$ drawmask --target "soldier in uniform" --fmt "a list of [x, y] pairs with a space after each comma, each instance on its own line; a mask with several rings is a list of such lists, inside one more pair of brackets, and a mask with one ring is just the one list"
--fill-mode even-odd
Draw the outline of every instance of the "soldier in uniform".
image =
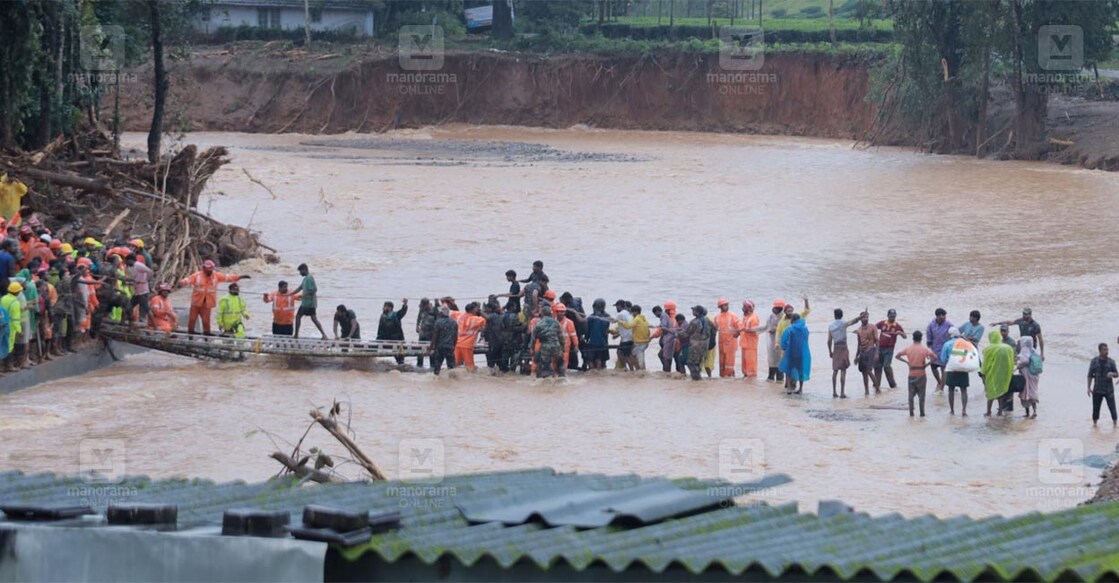
[[709, 339], [714, 330], [706, 316], [707, 312], [704, 307], [697, 305], [692, 308], [693, 318], [678, 336], [684, 341], [688, 343], [687, 367], [693, 380], [697, 381], [701, 380], [700, 374], [704, 364], [709, 346]]
[[554, 373], [565, 377], [565, 372], [562, 365], [565, 345], [565, 338], [558, 322], [552, 317], [551, 308], [545, 305], [540, 307], [540, 319], [533, 328], [531, 341], [540, 343], [539, 349], [536, 354], [537, 378], [549, 377]]
[[525, 343], [524, 334], [526, 326], [516, 311], [505, 310], [501, 315], [501, 325], [499, 329], [499, 334], [502, 352], [498, 362], [499, 371], [508, 372], [517, 368], [521, 361], [522, 350]]
[[501, 330], [502, 322], [502, 309], [500, 303], [495, 299], [491, 299], [485, 304], [483, 313], [486, 323], [483, 333], [483, 337], [487, 343], [487, 350], [486, 355], [487, 367], [492, 369], [498, 366], [503, 351]]
[[[433, 333], [438, 307], [434, 306], [429, 298], [422, 298], [419, 305], [416, 326], [416, 330], [419, 342], [430, 342]], [[424, 364], [424, 355], [417, 356], [417, 367], [423, 368]]]
[[449, 317], [450, 311], [446, 306], [438, 308], [437, 317], [433, 329], [430, 346], [432, 367], [434, 375], [439, 375], [444, 361], [449, 369], [455, 368], [454, 355], [455, 346], [458, 336], [458, 323]]

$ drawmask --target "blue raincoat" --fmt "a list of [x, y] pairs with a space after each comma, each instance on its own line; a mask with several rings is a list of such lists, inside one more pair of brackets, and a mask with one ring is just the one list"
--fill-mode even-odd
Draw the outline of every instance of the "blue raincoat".
[[784, 353], [779, 365], [779, 370], [790, 377], [793, 381], [802, 382], [810, 380], [811, 358], [808, 342], [809, 331], [804, 320], [799, 319], [785, 330], [781, 338], [781, 347]]

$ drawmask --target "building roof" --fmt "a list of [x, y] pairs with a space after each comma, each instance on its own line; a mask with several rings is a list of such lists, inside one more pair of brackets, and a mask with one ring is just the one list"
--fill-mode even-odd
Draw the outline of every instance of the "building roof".
[[[0, 473], [0, 504], [71, 506], [84, 497], [100, 512], [111, 502], [178, 504], [180, 532], [192, 526], [220, 524], [224, 509], [291, 510], [294, 522], [305, 505], [315, 504], [376, 513], [400, 511], [400, 529], [374, 535], [368, 542], [338, 551], [349, 561], [373, 555], [388, 563], [415, 558], [429, 565], [450, 556], [467, 568], [487, 558], [504, 568], [528, 563], [542, 570], [564, 565], [578, 572], [593, 567], [661, 574], [681, 568], [693, 574], [761, 572], [773, 577], [806, 575], [840, 579], [995, 580], [1093, 580], [1119, 578], [1119, 503], [1095, 504], [1048, 514], [1035, 513], [1009, 518], [904, 518], [897, 514], [874, 517], [852, 512], [816, 514], [800, 513], [795, 505], [740, 504], [699, 510], [677, 519], [681, 495], [670, 491], [713, 492], [716, 499], [726, 496], [726, 483], [688, 479], [671, 480], [633, 476], [573, 475], [541, 470], [449, 476], [437, 485], [400, 482], [301, 485], [285, 480], [254, 484], [132, 478], [115, 485], [86, 484], [81, 478]], [[503, 507], [561, 508], [574, 497], [593, 507], [585, 492], [598, 490], [609, 508], [626, 504], [629, 512], [650, 518], [587, 529], [570, 523], [553, 527], [532, 518], [534, 511], [485, 515]], [[639, 493], [619, 502], [618, 491], [633, 488]], [[570, 513], [582, 517], [585, 508]]]
[[[282, 8], [296, 8], [304, 10], [304, 0], [204, 0], [203, 5], [219, 6], [232, 6]], [[333, 10], [359, 10], [364, 12], [372, 10], [370, 4], [361, 0], [311, 0], [310, 7], [314, 9]]]

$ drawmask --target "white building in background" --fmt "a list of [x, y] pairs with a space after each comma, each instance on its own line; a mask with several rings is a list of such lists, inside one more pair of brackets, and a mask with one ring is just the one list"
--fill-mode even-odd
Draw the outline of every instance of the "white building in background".
[[[232, 28], [244, 26], [282, 30], [302, 30], [304, 26], [304, 0], [203, 0], [199, 16], [195, 22], [195, 29], [203, 33], [213, 33], [222, 28]], [[310, 0], [310, 27], [312, 31], [351, 31], [358, 36], [374, 36], [374, 14], [369, 2], [358, 0]]]

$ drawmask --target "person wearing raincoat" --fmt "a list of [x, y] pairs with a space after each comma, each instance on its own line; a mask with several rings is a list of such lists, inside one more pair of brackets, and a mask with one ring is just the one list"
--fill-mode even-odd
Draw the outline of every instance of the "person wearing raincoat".
[[8, 322], [8, 334], [6, 340], [6, 356], [4, 362], [4, 372], [13, 372], [21, 366], [21, 356], [17, 351], [17, 338], [21, 335], [23, 318], [21, 302], [18, 298], [23, 289], [22, 285], [17, 282], [10, 282], [7, 292], [0, 300], [0, 307], [6, 314]]
[[803, 389], [803, 383], [810, 379], [811, 357], [808, 343], [809, 331], [803, 318], [800, 314], [793, 313], [789, 317], [790, 324], [781, 336], [780, 344], [783, 354], [779, 366], [779, 371], [785, 375], [786, 394], [800, 394]]
[[988, 334], [989, 345], [983, 349], [983, 353], [980, 374], [984, 381], [987, 404], [987, 410], [984, 416], [990, 416], [992, 404], [1008, 391], [1011, 379], [1015, 369], [1015, 352], [1013, 348], [1002, 341], [1001, 333], [997, 330], [993, 330]]
[[246, 335], [245, 331], [244, 320], [249, 319], [249, 314], [245, 302], [239, 294], [239, 283], [230, 283], [229, 288], [229, 294], [224, 296], [219, 300], [217, 322], [222, 333], [231, 335], [237, 338], [244, 338]]

